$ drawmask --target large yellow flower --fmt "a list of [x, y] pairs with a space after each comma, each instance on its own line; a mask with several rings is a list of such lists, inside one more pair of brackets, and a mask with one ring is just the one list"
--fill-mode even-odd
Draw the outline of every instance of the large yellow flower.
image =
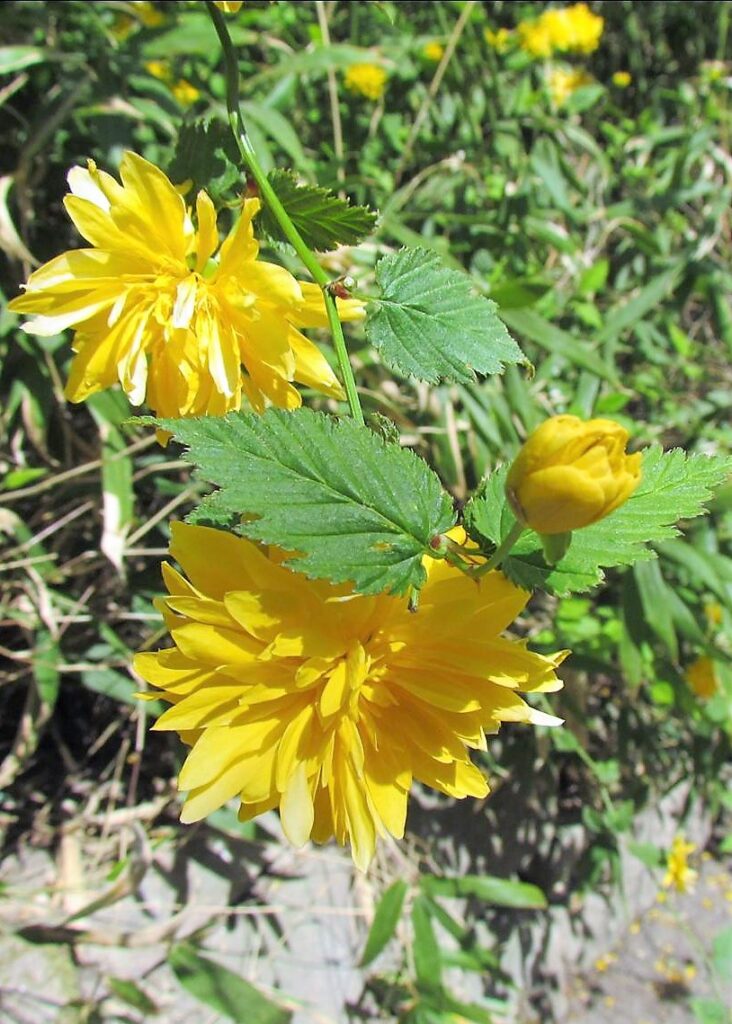
[[179, 787], [188, 792], [181, 819], [194, 822], [237, 795], [242, 821], [278, 806], [285, 834], [296, 845], [335, 837], [342, 844], [350, 840], [355, 863], [364, 870], [374, 853], [377, 835], [403, 836], [409, 788], [415, 779], [454, 797], [485, 797], [487, 781], [470, 759], [468, 749], [486, 749], [486, 736], [506, 721], [556, 724], [560, 721], [527, 706], [517, 691], [553, 691], [561, 686], [554, 671], [564, 655], [542, 656], [500, 635], [524, 606], [528, 596], [495, 570], [476, 583], [444, 562], [426, 559], [429, 576], [417, 613], [410, 613], [403, 598], [354, 596], [346, 587], [311, 581], [281, 566], [279, 554], [222, 531], [173, 523], [171, 550], [190, 582], [166, 563], [163, 574], [170, 594], [160, 602], [175, 648], [136, 656], [135, 670], [174, 705], [157, 720], [156, 729], [177, 731], [192, 748], [179, 776]]
[[[119, 382], [135, 406], [146, 401], [161, 416], [221, 415], [240, 406], [244, 394], [255, 409], [262, 410], [266, 399], [279, 407], [296, 408], [302, 400], [291, 382], [296, 381], [335, 397], [342, 397], [341, 387], [323, 355], [297, 328], [327, 325], [323, 295], [315, 284], [300, 282], [280, 266], [260, 260], [251, 220], [260, 207], [259, 199], [246, 199], [235, 227], [221, 244], [214, 205], [205, 191], [197, 193], [195, 215], [161, 170], [130, 151], [121, 160], [121, 184], [90, 162], [88, 168], [75, 167], [70, 173], [66, 210], [80, 232], [94, 247], [63, 253], [31, 275], [24, 294], [9, 304], [12, 311], [38, 315], [24, 329], [42, 336], [75, 327], [74, 358], [65, 394], [74, 402]], [[338, 305], [343, 320], [363, 316], [363, 304], [348, 299]]]

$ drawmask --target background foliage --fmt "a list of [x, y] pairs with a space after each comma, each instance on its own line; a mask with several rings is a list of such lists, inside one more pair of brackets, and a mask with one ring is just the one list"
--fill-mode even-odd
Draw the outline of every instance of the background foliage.
[[[410, 243], [468, 273], [477, 292], [490, 299], [535, 366], [533, 375], [511, 364], [503, 376], [431, 387], [400, 375], [409, 353], [389, 353], [388, 330], [377, 322], [350, 340], [364, 407], [397, 422], [402, 443], [424, 455], [459, 503], [490, 469], [510, 458], [544, 412], [611, 416], [626, 425], [638, 446], [655, 442], [697, 454], [732, 451], [732, 325], [729, 215], [732, 177], [727, 3], [596, 3], [607, 24], [597, 52], [559, 63], [586, 67], [594, 79], [558, 106], [551, 100], [545, 62], [489, 46], [484, 33], [537, 14], [543, 3], [435, 3], [249, 3], [228, 23], [239, 50], [249, 130], [266, 169], [291, 168], [300, 180], [334, 188], [380, 212], [370, 241], [327, 255], [327, 266], [373, 291], [376, 259]], [[423, 1021], [491, 1020], [507, 993], [498, 939], [477, 938], [469, 906], [539, 907], [617, 884], [620, 845], [643, 809], [682, 782], [716, 814], [726, 804], [732, 717], [732, 484], [719, 492], [711, 515], [672, 538], [651, 538], [659, 559], [610, 573], [593, 595], [537, 599], [522, 626], [546, 649], [573, 648], [561, 703], [568, 727], [549, 736], [505, 728], [484, 759], [497, 793], [479, 812], [485, 835], [507, 834], [510, 807], [522, 808], [510, 856], [471, 837], [463, 808], [413, 814], [415, 875], [386, 886], [362, 962], [370, 965], [401, 920], [406, 938], [388, 976], [376, 970], [363, 996], [363, 1019]], [[71, 821], [88, 822], [92, 799], [129, 812], [150, 834], [164, 822], [168, 843], [184, 843], [171, 786], [181, 754], [175, 741], [148, 731], [129, 671], [130, 651], [159, 643], [164, 631], [153, 606], [170, 517], [183, 517], [202, 491], [173, 447], [163, 452], [144, 428], [122, 429], [130, 411], [121, 393], [105, 393], [76, 408], [61, 396], [70, 353], [67, 338], [32, 339], [6, 311], [0, 317], [0, 544], [0, 606], [5, 664], [0, 692], [0, 784], [6, 857], [29, 842], [52, 848]], [[12, 296], [35, 264], [79, 243], [61, 205], [67, 169], [89, 158], [112, 170], [127, 147], [181, 176], [192, 167], [190, 126], [200, 117], [224, 118], [224, 84], [214, 32], [200, 4], [71, 3], [6, 3], [0, 50], [0, 237], [3, 293]], [[200, 935], [192, 945], [176, 946], [170, 963], [181, 984], [205, 1003], [233, 1017], [242, 991], [198, 950]], [[220, 199], [244, 187], [214, 125], [210, 152], [196, 151], [193, 178]], [[120, 999], [131, 1019], [144, 1018], [145, 987], [111, 979], [94, 999], [102, 1020], [115, 1019]], [[377, 102], [343, 88], [344, 72], [360, 61], [378, 64], [387, 74], [384, 96]], [[713, 696], [701, 700], [688, 686], [685, 669], [701, 655], [714, 658], [720, 685]], [[452, 994], [450, 968], [478, 972], [484, 991], [468, 1006]], [[124, 874], [132, 863], [126, 838], [100, 846], [105, 871]], [[456, 45], [437, 88], [426, 44]], [[277, 840], [229, 821], [220, 827], [266, 847]], [[565, 837], [579, 826], [583, 840], [568, 858]], [[274, 240], [274, 257], [295, 269], [291, 252]], [[439, 841], [447, 820], [461, 856]], [[370, 343], [380, 345], [397, 378], [379, 362]], [[267, 1000], [260, 1019], [286, 1019]], [[633, 76], [627, 89], [612, 84], [619, 69]], [[448, 900], [471, 900], [462, 918]], [[389, 882], [400, 869], [386, 863], [380, 876]]]

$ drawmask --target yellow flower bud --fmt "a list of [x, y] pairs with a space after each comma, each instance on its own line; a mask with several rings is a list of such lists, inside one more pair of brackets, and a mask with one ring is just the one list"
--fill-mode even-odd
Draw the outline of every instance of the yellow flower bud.
[[541, 534], [560, 534], [590, 525], [617, 509], [636, 490], [641, 478], [641, 454], [627, 455], [625, 449], [629, 434], [620, 424], [606, 419], [583, 421], [573, 415], [560, 415], [547, 420], [530, 435], [509, 470], [506, 485], [508, 499], [519, 521]]
[[717, 691], [719, 684], [714, 662], [708, 656], [701, 656], [687, 668], [686, 675], [687, 682], [694, 693], [702, 699], [710, 699]]

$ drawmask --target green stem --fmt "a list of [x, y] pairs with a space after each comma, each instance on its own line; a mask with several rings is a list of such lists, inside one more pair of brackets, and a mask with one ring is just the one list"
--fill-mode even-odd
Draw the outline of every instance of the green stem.
[[277, 196], [257, 158], [255, 150], [247, 133], [240, 107], [239, 92], [239, 74], [237, 58], [223, 15], [210, 0], [206, 0], [206, 5], [222, 47], [225, 67], [226, 89], [226, 101], [229, 123], [242, 159], [254, 178], [262, 198], [279, 224], [285, 236], [314, 280], [320, 286], [323, 296], [329, 325], [332, 332], [335, 350], [351, 413], [356, 422], [363, 425], [364, 419], [335, 299], [330, 290], [331, 280], [306, 244]]
[[475, 578], [479, 578], [500, 565], [500, 564], [518, 540], [524, 530], [524, 526], [520, 522], [516, 521], [507, 535], [496, 549], [491, 557], [486, 562], [475, 569], [471, 574]]

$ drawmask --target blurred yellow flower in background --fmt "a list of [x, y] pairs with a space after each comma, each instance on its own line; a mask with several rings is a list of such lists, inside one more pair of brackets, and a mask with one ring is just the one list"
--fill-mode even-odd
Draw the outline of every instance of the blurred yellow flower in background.
[[506, 493], [518, 520], [541, 534], [563, 533], [591, 525], [617, 509], [635, 491], [641, 480], [641, 454], [628, 455], [624, 452], [629, 436], [624, 427], [613, 421], [599, 418], [585, 421], [569, 414], [549, 418], [531, 433], [510, 468], [506, 482]]
[[601, 16], [594, 14], [585, 3], [578, 3], [568, 7], [547, 9], [536, 19], [520, 22], [517, 28], [521, 47], [533, 56], [541, 58], [550, 57], [554, 52], [567, 53], [571, 52], [588, 54], [597, 49], [603, 32], [604, 20]]
[[682, 835], [677, 835], [674, 839], [667, 857], [666, 874], [662, 883], [665, 888], [673, 888], [677, 891], [683, 893], [689, 891], [693, 886], [698, 875], [696, 871], [689, 867], [688, 860], [689, 855], [694, 852], [696, 848], [695, 844], [686, 842]]
[[632, 77], [631, 73], [625, 70], [618, 70], [612, 74], [612, 83], [619, 88], [627, 88], [632, 82]]
[[702, 699], [711, 698], [718, 690], [719, 682], [714, 661], [707, 656], [701, 656], [686, 669], [686, 679], [689, 686], [696, 696]]
[[373, 857], [377, 836], [403, 836], [409, 790], [415, 779], [457, 799], [487, 796], [485, 777], [470, 760], [469, 749], [486, 750], [486, 737], [506, 721], [556, 725], [561, 721], [529, 707], [517, 692], [547, 692], [561, 688], [555, 672], [565, 653], [544, 657], [500, 635], [524, 607], [529, 596], [495, 570], [476, 583], [444, 561], [424, 559], [428, 575], [417, 613], [410, 613], [406, 600], [384, 595], [365, 597], [323, 581], [312, 581], [280, 565], [282, 555], [220, 530], [174, 523], [170, 550], [189, 578], [165, 564], [164, 577], [169, 595], [158, 602], [176, 647], [137, 655], [134, 669], [174, 705], [159, 718], [154, 729], [177, 731], [192, 748], [179, 776], [179, 788], [188, 791], [181, 818], [188, 823], [204, 817], [233, 797], [239, 798], [241, 821], [278, 807], [286, 836], [298, 847], [308, 840], [350, 842], [355, 863], [364, 870]]
[[487, 43], [495, 50], [500, 53], [505, 52], [510, 46], [513, 40], [513, 35], [506, 27], [501, 27], [494, 31], [487, 27], [484, 32], [484, 36]]
[[173, 75], [171, 67], [168, 61], [164, 60], [151, 60], [146, 62], [144, 66], [147, 72], [152, 76], [164, 82], [169, 82], [173, 80]]
[[538, 20], [518, 23], [517, 29], [519, 44], [524, 51], [537, 58], [547, 58], [551, 56], [553, 51], [553, 45], [548, 26], [540, 18]]
[[436, 63], [440, 61], [444, 54], [444, 46], [439, 41], [432, 41], [425, 45], [422, 52], [424, 57], [428, 60]]
[[594, 78], [583, 69], [552, 68], [547, 77], [547, 85], [552, 103], [557, 107], [561, 107], [578, 89], [593, 83]]
[[[12, 311], [36, 316], [24, 329], [43, 337], [74, 327], [74, 358], [65, 395], [75, 403], [119, 382], [134, 406], [146, 402], [162, 416], [221, 415], [240, 406], [244, 395], [256, 410], [262, 410], [267, 400], [279, 407], [294, 408], [302, 404], [293, 380], [339, 398], [343, 390], [323, 355], [297, 328], [328, 325], [322, 295], [316, 284], [299, 282], [283, 267], [260, 260], [251, 220], [261, 206], [258, 199], [245, 199], [238, 221], [223, 242], [218, 234], [216, 210], [205, 190], [198, 193], [195, 206], [196, 226], [183, 198], [161, 170], [134, 153], [126, 152], [120, 165], [121, 183], [89, 162], [88, 168], [74, 167], [68, 177], [71, 193], [65, 200], [65, 208], [79, 231], [94, 247], [66, 252], [31, 274], [24, 293], [9, 304]], [[342, 319], [361, 318], [364, 306], [355, 300], [338, 301]]]
[[171, 85], [171, 92], [177, 101], [183, 106], [188, 106], [194, 103], [201, 95], [200, 91], [191, 83], [185, 79], [181, 79]]
[[214, 5], [225, 13], [237, 13], [242, 6], [244, 0], [214, 0]]
[[349, 91], [359, 94], [373, 101], [377, 101], [383, 96], [387, 80], [386, 71], [381, 66], [370, 63], [357, 63], [349, 66], [344, 77], [344, 84]]

